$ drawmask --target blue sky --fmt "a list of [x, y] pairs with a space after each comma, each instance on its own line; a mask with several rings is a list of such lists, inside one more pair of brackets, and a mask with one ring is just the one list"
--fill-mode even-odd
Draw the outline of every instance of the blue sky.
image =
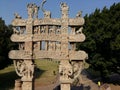
[[[69, 15], [70, 18], [74, 18], [77, 12], [79, 11], [83, 11], [83, 17], [85, 14], [89, 14], [93, 12], [95, 12], [93, 11], [97, 8], [102, 9], [105, 5], [108, 9], [112, 4], [113, 6], [113, 3], [117, 3], [120, 2], [120, 0], [47, 0], [47, 1], [44, 6], [44, 7], [46, 10], [50, 10], [52, 14], [52, 17], [56, 18], [60, 18], [61, 15], [60, 10], [60, 2], [66, 2], [70, 8]], [[27, 18], [27, 9], [26, 7], [28, 3], [37, 3], [35, 4], [40, 5], [42, 1], [43, 0], [0, 0], [0, 18], [1, 16], [4, 21], [5, 19], [5, 22], [7, 25], [11, 23], [11, 22], [14, 17], [14, 13], [16, 12], [20, 14], [23, 18]], [[39, 18], [42, 18], [43, 16], [43, 15], [42, 11], [39, 11]]]

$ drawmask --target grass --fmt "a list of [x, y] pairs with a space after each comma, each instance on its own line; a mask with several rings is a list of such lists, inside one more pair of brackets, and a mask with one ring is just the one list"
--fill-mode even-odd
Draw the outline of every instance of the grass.
[[14, 69], [14, 66], [12, 65], [10, 66], [9, 66], [2, 70], [0, 70], [0, 90], [9, 90], [9, 89], [14, 87], [14, 83], [15, 79], [19, 78], [16, 73]]
[[43, 84], [42, 85], [46, 84], [44, 85], [48, 84], [53, 83], [55, 79], [58, 72], [58, 63], [56, 61], [44, 60], [36, 60], [35, 62], [37, 66], [37, 67], [40, 69], [36, 71], [37, 75], [37, 79], [34, 81], [39, 82], [36, 84], [41, 84], [39, 85]]
[[[57, 73], [58, 71], [58, 63], [55, 62], [57, 61], [43, 60], [35, 60], [36, 65], [37, 67], [36, 72], [35, 76], [36, 74], [36, 78], [35, 82], [37, 85], [44, 84], [44, 85], [52, 83], [53, 80], [54, 82]], [[9, 66], [2, 70], [0, 70], [0, 90], [9, 90], [13, 88], [14, 87], [14, 83], [16, 79], [20, 78], [16, 73], [13, 65], [12, 65], [10, 66]]]

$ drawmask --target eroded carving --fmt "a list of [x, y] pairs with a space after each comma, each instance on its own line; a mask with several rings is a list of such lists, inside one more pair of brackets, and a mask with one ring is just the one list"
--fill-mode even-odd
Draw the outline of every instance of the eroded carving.
[[22, 79], [21, 77], [22, 81], [27, 81], [25, 80], [30, 81], [33, 79], [34, 69], [34, 65], [32, 61], [26, 60], [14, 60], [14, 63], [15, 69], [18, 75], [22, 77]]
[[67, 82], [70, 83], [71, 83], [73, 72], [72, 66], [71, 65], [69, 61], [65, 60], [63, 62], [62, 60], [59, 66], [60, 79], [62, 82], [63, 83]]

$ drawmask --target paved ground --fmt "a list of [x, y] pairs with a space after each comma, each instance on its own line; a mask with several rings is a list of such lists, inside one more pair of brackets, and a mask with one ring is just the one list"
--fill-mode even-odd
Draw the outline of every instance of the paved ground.
[[[88, 76], [84, 75], [82, 77], [83, 84], [81, 85], [79, 82], [77, 86], [71, 86], [71, 90], [116, 90], [120, 90], [120, 85], [107, 84], [103, 84], [100, 89], [99, 89], [97, 84], [88, 78], [86, 77]], [[59, 80], [59, 76], [57, 77], [55, 82], [48, 85], [42, 85], [38, 86], [40, 85], [34, 86], [36, 87], [35, 90], [58, 90], [60, 89], [55, 89], [55, 87], [60, 85]], [[106, 86], [106, 85], [110, 87], [110, 89], [107, 89]]]

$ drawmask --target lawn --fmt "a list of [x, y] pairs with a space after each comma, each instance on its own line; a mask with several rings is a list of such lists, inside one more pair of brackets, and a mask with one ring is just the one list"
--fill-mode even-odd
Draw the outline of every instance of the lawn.
[[[36, 71], [35, 76], [36, 76], [35, 83], [37, 85], [42, 85], [40, 84], [46, 85], [54, 82], [55, 79], [58, 72], [58, 63], [57, 61], [45, 60], [35, 60], [35, 61], [37, 68], [35, 71]], [[0, 70], [0, 90], [9, 90], [13, 88], [14, 86], [14, 81], [19, 78], [15, 71], [14, 66], [12, 65], [10, 66], [9, 66], [2, 70]]]

